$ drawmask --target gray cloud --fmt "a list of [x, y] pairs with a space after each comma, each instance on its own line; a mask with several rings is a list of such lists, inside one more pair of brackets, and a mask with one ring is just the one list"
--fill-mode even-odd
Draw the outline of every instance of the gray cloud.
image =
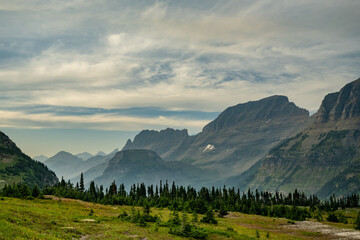
[[[48, 113], [49, 123], [39, 121], [37, 114], [25, 110], [27, 106], [49, 106], [74, 107], [80, 111], [84, 109], [116, 109], [157, 108], [169, 113], [173, 110], [196, 112], [219, 112], [231, 105], [277, 94], [285, 94], [299, 106], [315, 111], [326, 93], [336, 91], [346, 83], [359, 77], [360, 28], [359, 1], [272, 1], [80, 1], [1, 1], [0, 6], [0, 77], [0, 103], [4, 114], [0, 124], [8, 125], [14, 115], [22, 118], [16, 124], [34, 127], [50, 127], [63, 126], [72, 121], [75, 128], [80, 126], [78, 113], [70, 111], [66, 119], [60, 118], [50, 108]], [[86, 123], [88, 128], [116, 129], [129, 127], [133, 130], [152, 127], [159, 128], [169, 125], [176, 126], [181, 122], [195, 131], [201, 129], [202, 122], [194, 122], [194, 115], [173, 115], [150, 124], [145, 116], [133, 116], [130, 111], [122, 113], [127, 119], [102, 113]], [[209, 120], [204, 113], [202, 120]], [[151, 121], [156, 121], [160, 114]], [[133, 119], [137, 124], [130, 124]]]

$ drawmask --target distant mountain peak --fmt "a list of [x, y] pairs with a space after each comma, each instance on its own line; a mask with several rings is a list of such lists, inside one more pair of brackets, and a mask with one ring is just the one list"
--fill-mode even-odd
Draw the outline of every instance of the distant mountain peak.
[[74, 155], [66, 151], [59, 151], [58, 153], [53, 156], [74, 156]]
[[92, 157], [93, 157], [93, 155], [87, 152], [84, 152], [74, 155], [80, 158], [85, 161]]
[[97, 156], [104, 156], [107, 154], [105, 152], [101, 151], [99, 151], [99, 152], [94, 155]]
[[76, 170], [76, 169], [80, 169], [81, 167], [84, 163], [84, 161], [80, 158], [71, 154], [71, 153], [65, 151], [61, 151], [56, 154], [48, 159], [44, 162], [50, 169], [54, 170], [56, 174], [60, 177], [62, 176], [68, 179], [72, 177], [72, 172]]
[[33, 157], [33, 159], [38, 161], [43, 162], [47, 160], [48, 158], [49, 157], [42, 155], [37, 156]]

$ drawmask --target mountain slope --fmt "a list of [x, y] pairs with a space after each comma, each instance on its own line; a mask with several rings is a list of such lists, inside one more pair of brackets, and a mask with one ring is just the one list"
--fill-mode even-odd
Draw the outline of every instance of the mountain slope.
[[176, 160], [190, 163], [204, 169], [216, 169], [218, 172], [217, 178], [224, 178], [229, 176], [238, 174], [246, 170], [265, 155], [269, 150], [281, 141], [291, 136], [298, 131], [302, 130], [309, 122], [309, 115], [308, 111], [298, 107], [284, 96], [273, 96], [257, 101], [249, 102], [230, 107], [225, 110], [213, 121], [204, 127], [202, 132], [195, 136], [188, 136], [186, 130], [179, 130], [167, 129], [159, 132], [146, 130], [142, 132], [135, 137], [133, 143], [130, 139], [123, 149], [148, 149], [156, 152], [163, 158], [168, 161]]
[[[153, 151], [147, 150], [136, 149], [132, 150], [124, 150], [117, 153], [109, 162], [103, 174], [99, 177], [95, 179], [96, 184], [110, 185], [114, 179], [118, 184], [123, 183], [127, 186], [137, 183], [143, 182], [147, 185], [154, 184], [158, 184], [160, 180], [166, 181], [167, 180], [170, 182], [174, 181], [178, 184], [186, 185], [199, 186], [205, 183], [203, 179], [199, 177], [204, 171], [198, 168], [185, 163], [175, 161], [171, 162], [166, 162], [157, 154]], [[211, 176], [211, 172], [205, 171], [209, 176]]]
[[284, 139], [292, 135], [306, 126], [309, 120], [309, 115], [308, 111], [298, 107], [284, 96], [273, 96], [256, 101], [249, 102], [230, 107], [223, 112], [213, 121], [204, 127], [202, 132], [197, 135], [191, 146], [182, 157], [184, 159], [191, 159], [194, 165], [210, 167], [221, 169], [221, 172], [226, 172], [229, 174], [236, 174], [244, 171], [265, 155], [268, 150]]
[[58, 180], [54, 172], [50, 171], [45, 165], [39, 162], [33, 160], [28, 156], [23, 153], [4, 133], [0, 132], [0, 187], [5, 184], [7, 184], [19, 182], [23, 182], [29, 185], [37, 185], [41, 187], [56, 184]]
[[315, 121], [307, 128], [296, 136], [289, 139], [273, 149], [269, 153], [260, 163], [255, 165], [247, 172], [237, 177], [230, 179], [227, 183], [245, 188], [256, 188], [266, 190], [275, 190], [288, 192], [296, 188], [300, 189], [308, 193], [316, 193], [322, 197], [326, 197], [334, 193], [342, 195], [360, 191], [360, 83], [359, 79], [344, 86], [339, 92], [328, 94], [324, 99], [318, 111], [314, 116]]
[[64, 151], [60, 151], [60, 152], [46, 160], [44, 163], [46, 165], [51, 169], [60, 177], [64, 177], [65, 179], [69, 179], [77, 175], [85, 169], [86, 167], [83, 160], [78, 157], [75, 156], [70, 153]]
[[[107, 155], [103, 156], [99, 155], [93, 157], [85, 161], [84, 164], [86, 165], [86, 169], [83, 169], [83, 175], [86, 186], [87, 185], [93, 180], [98, 177], [102, 175], [107, 166], [109, 161], [113, 158], [118, 151], [118, 149], [115, 149], [115, 150]], [[79, 181], [81, 172], [74, 177], [72, 177], [71, 181], [73, 182], [77, 182]]]

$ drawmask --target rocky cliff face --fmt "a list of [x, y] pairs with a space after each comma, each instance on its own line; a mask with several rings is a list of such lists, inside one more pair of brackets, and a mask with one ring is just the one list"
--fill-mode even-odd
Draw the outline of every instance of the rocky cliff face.
[[327, 95], [324, 99], [318, 111], [314, 116], [315, 122], [299, 134], [287, 140], [271, 150], [266, 157], [248, 171], [241, 175], [228, 181], [234, 183], [242, 188], [256, 188], [265, 190], [292, 191], [296, 188], [303, 190], [308, 193], [315, 193], [323, 197], [327, 197], [333, 193], [342, 194], [346, 194], [360, 190], [360, 116], [359, 112], [360, 102], [360, 79], [348, 84], [338, 92]]
[[176, 154], [177, 150], [183, 147], [186, 142], [190, 140], [190, 138], [186, 129], [180, 130], [176, 130], [168, 128], [160, 131], [148, 130], [143, 130], [135, 137], [133, 142], [129, 139], [125, 145], [122, 150], [137, 149], [145, 149], [154, 151], [161, 156], [164, 160], [168, 161], [172, 161], [176, 159]]
[[44, 164], [35, 161], [26, 155], [17, 147], [15, 143], [11, 141], [9, 137], [4, 134], [5, 133], [0, 132], [0, 187], [4, 184], [10, 184], [19, 182], [23, 182], [29, 185], [37, 185], [41, 187], [56, 184], [58, 180], [54, 172], [50, 171]]
[[267, 151], [283, 140], [293, 135], [298, 131], [302, 130], [309, 122], [309, 115], [308, 111], [298, 107], [284, 96], [273, 96], [260, 100], [236, 105], [227, 109], [223, 112], [213, 121], [204, 127], [202, 132], [195, 136], [188, 136], [186, 130], [178, 130], [168, 129], [158, 132], [145, 130], [135, 137], [134, 142], [129, 141], [123, 149], [146, 149], [155, 151], [163, 158], [168, 161], [173, 160], [185, 162], [206, 169], [215, 169], [218, 173], [215, 178], [223, 178], [240, 173], [246, 170], [265, 155]]
[[202, 134], [210, 132], [218, 132], [228, 128], [243, 128], [244, 125], [248, 126], [257, 123], [264, 126], [264, 122], [269, 123], [274, 120], [285, 118], [293, 118], [298, 117], [306, 120], [309, 114], [307, 110], [297, 107], [294, 103], [290, 102], [286, 96], [270, 96], [272, 97], [265, 98], [258, 101], [252, 101], [244, 104], [240, 104], [228, 108], [223, 112], [213, 121], [204, 127]]
[[346, 120], [356, 119], [356, 118], [360, 117], [360, 79], [352, 82], [343, 87], [339, 92], [328, 94], [324, 99], [321, 106], [316, 114], [316, 123], [321, 124], [335, 122], [340, 122]]

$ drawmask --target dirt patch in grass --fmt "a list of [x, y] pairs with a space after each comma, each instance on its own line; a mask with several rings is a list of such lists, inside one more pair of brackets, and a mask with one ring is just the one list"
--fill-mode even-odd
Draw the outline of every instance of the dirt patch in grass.
[[83, 219], [79, 221], [83, 222], [98, 222], [96, 220], [92, 219]]
[[295, 222], [295, 224], [283, 226], [287, 229], [299, 230], [308, 231], [316, 233], [320, 233], [331, 237], [331, 239], [360, 239], [360, 231], [357, 231], [350, 229], [337, 228], [329, 225], [317, 222], [309, 221], [304, 221], [300, 222]]

